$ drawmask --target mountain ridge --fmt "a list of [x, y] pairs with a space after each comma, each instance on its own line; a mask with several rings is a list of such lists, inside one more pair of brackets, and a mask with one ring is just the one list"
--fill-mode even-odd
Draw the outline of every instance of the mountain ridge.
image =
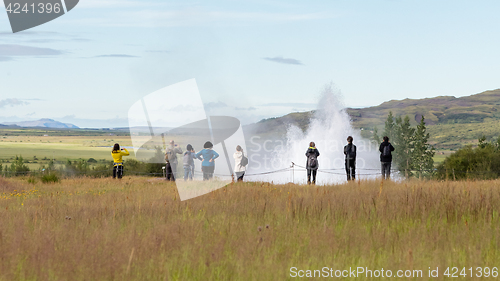
[[75, 129], [79, 129], [79, 127], [69, 123], [64, 123], [51, 119], [47, 118], [43, 118], [38, 120], [33, 121], [29, 121], [9, 122], [5, 122], [0, 125], [3, 125], [8, 126], [29, 127], [33, 127], [54, 128], [62, 128]]
[[[500, 88], [462, 97], [446, 96], [439, 96], [431, 98], [392, 100], [384, 102], [376, 106], [361, 108], [346, 108], [345, 110], [350, 117], [353, 127], [362, 130], [362, 137], [371, 138], [374, 129], [378, 128], [379, 134], [383, 132], [388, 113], [392, 112], [394, 116], [409, 116], [412, 124], [416, 125], [424, 115], [428, 130], [431, 135], [431, 141], [438, 149], [457, 149], [466, 144], [476, 143], [478, 138], [484, 135], [489, 139], [498, 138], [500, 134]], [[284, 135], [287, 125], [295, 125], [304, 130], [308, 128], [310, 118], [314, 115], [314, 111], [296, 112], [279, 117], [264, 119], [256, 123], [246, 126], [253, 133], [265, 135], [278, 134]]]

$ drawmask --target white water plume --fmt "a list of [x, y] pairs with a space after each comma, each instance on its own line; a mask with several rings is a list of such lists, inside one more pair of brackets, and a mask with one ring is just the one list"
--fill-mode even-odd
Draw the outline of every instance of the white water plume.
[[377, 145], [371, 144], [370, 141], [362, 138], [359, 130], [353, 128], [349, 117], [341, 100], [341, 93], [328, 84], [322, 92], [317, 109], [311, 119], [308, 129], [304, 132], [299, 127], [292, 125], [287, 129], [286, 142], [283, 146], [277, 147], [270, 162], [270, 166], [275, 170], [290, 167], [292, 162], [296, 164], [294, 171], [271, 174], [264, 176], [260, 180], [271, 181], [278, 183], [288, 182], [305, 183], [307, 179], [305, 169], [297, 166], [306, 167], [306, 158], [305, 154], [310, 142], [315, 142], [316, 146], [320, 153], [318, 158], [319, 166], [316, 184], [338, 183], [346, 181], [345, 158], [343, 151], [348, 136], [352, 136], [357, 147], [356, 178], [364, 179], [377, 177], [380, 172], [380, 163]]

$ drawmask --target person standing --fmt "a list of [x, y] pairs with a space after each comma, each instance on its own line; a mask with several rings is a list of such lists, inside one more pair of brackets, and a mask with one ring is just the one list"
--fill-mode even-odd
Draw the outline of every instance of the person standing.
[[114, 162], [113, 167], [113, 178], [116, 178], [121, 179], [123, 175], [123, 161], [122, 157], [124, 156], [128, 156], [130, 155], [127, 149], [126, 148], [120, 149], [120, 145], [117, 143], [115, 143], [113, 149], [111, 153]]
[[237, 181], [243, 181], [243, 178], [246, 170], [246, 166], [248, 162], [248, 160], [244, 155], [243, 149], [239, 144], [236, 148], [236, 152], [232, 155], [235, 161], [235, 169], [234, 167], [235, 174], [237, 178]]
[[189, 177], [189, 180], [193, 180], [194, 172], [194, 159], [196, 154], [191, 144], [188, 144], [186, 148], [187, 150], [184, 154], [183, 158], [184, 178], [185, 182]]
[[395, 149], [389, 141], [389, 139], [387, 136], [383, 136], [383, 141], [380, 145], [379, 150], [381, 154], [380, 153], [381, 168], [382, 178], [385, 179], [389, 179], [390, 177], [390, 173], [392, 161], [392, 153]]
[[344, 147], [345, 161], [345, 167], [347, 176], [347, 180], [355, 180], [356, 157], [356, 147], [353, 143], [353, 138], [352, 136], [348, 136], [347, 140], [348, 144]]
[[[316, 176], [319, 165], [318, 160], [317, 158], [321, 155], [320, 154], [318, 150], [315, 146], [315, 142], [310, 142], [310, 145], [308, 149], [305, 154], [307, 158], [306, 166], [307, 172], [307, 183], [310, 184], [316, 184]], [[312, 183], [311, 180], [311, 174], [312, 176]]]
[[197, 153], [196, 154], [196, 158], [197, 158], [202, 161], [203, 180], [209, 180], [213, 178], [213, 176], [215, 169], [215, 161], [219, 156], [219, 154], [213, 150], [213, 144], [209, 141], [207, 141], [204, 145], [204, 149]]
[[171, 140], [169, 146], [166, 150], [165, 156], [166, 166], [166, 172], [167, 180], [175, 181], [175, 179], [177, 175], [177, 167], [178, 163], [177, 154], [182, 154], [182, 150], [175, 144], [174, 140]]

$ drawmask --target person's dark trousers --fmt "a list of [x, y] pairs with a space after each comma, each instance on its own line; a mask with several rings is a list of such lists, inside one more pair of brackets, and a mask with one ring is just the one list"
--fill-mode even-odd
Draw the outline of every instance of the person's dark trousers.
[[203, 176], [203, 180], [209, 180], [213, 178], [213, 174], [215, 169], [215, 166], [202, 166]]
[[114, 165], [113, 170], [113, 178], [119, 177], [117, 178], [121, 179], [123, 175], [123, 165]]
[[310, 184], [311, 184], [311, 174], [312, 176], [312, 184], [315, 184], [316, 180], [316, 178], [317, 170], [315, 169], [307, 169], [307, 183]]
[[345, 167], [347, 176], [347, 180], [355, 180], [355, 168], [356, 170], [355, 164], [355, 160], [353, 159], [346, 159], [345, 163]]
[[174, 172], [173, 174], [172, 165], [170, 163], [166, 163], [166, 179], [171, 181], [175, 181]]
[[384, 179], [388, 179], [390, 178], [391, 162], [381, 162], [381, 168], [382, 178]]
[[235, 172], [235, 173], [237, 177], [237, 181], [243, 181], [243, 179], [245, 172]]

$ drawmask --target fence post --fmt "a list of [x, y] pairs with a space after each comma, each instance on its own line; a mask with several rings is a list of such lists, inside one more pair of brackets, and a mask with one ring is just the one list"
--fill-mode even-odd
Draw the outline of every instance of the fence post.
[[454, 169], [452, 169], [453, 177], [454, 181], [456, 181], [456, 179]]
[[291, 166], [292, 178], [292, 183], [294, 183], [294, 165], [295, 165], [293, 161]]

